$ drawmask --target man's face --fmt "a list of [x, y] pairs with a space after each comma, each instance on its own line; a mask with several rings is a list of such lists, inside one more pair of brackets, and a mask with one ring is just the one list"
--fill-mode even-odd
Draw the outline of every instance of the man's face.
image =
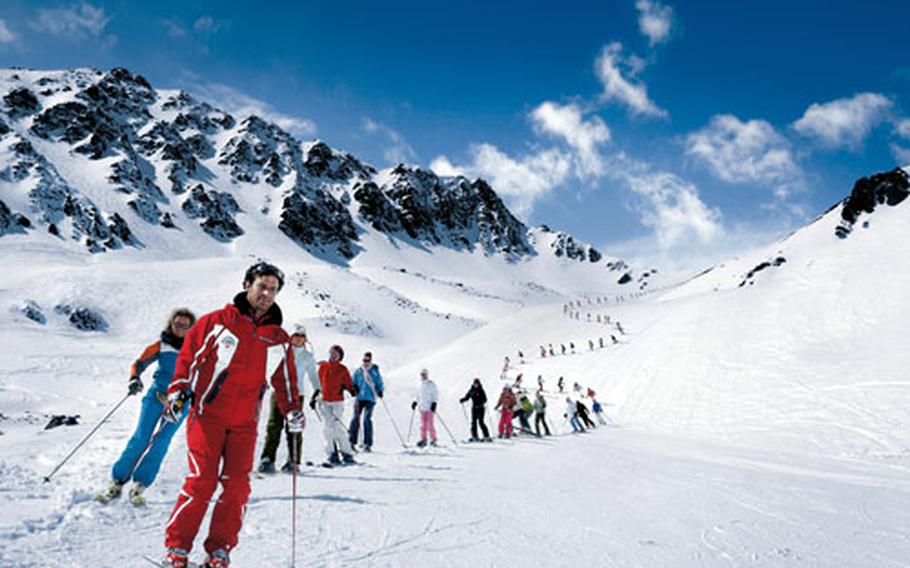
[[337, 362], [340, 360], [340, 356], [338, 352], [334, 349], [330, 349], [329, 356], [329, 361], [335, 363], [333, 362]]
[[368, 369], [371, 367], [372, 361], [370, 357], [364, 357], [362, 361], [363, 365], [364, 368]]
[[300, 347], [304, 345], [306, 341], [306, 335], [295, 334], [291, 336], [291, 341], [292, 345], [296, 347]]
[[190, 318], [183, 316], [178, 316], [173, 319], [171, 323], [171, 332], [179, 338], [184, 338], [187, 334], [192, 324]]
[[245, 287], [249, 304], [260, 314], [265, 313], [273, 305], [279, 289], [279, 281], [276, 276], [268, 275], [257, 276], [251, 284], [246, 284]]

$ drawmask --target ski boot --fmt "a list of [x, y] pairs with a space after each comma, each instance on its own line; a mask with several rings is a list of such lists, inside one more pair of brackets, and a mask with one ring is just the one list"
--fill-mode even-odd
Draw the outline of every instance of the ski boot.
[[349, 454], [342, 454], [342, 464], [345, 465], [356, 465], [357, 463], [354, 458], [353, 455]]
[[363, 452], [366, 453], [372, 453], [372, 450], [370, 445], [364, 445], [362, 449]]
[[142, 494], [146, 488], [142, 483], [135, 482], [130, 489], [129, 494], [129, 500], [132, 505], [137, 506], [146, 506], [146, 500]]
[[203, 568], [228, 568], [230, 563], [229, 556], [227, 552], [223, 550], [216, 550], [210, 554], [203, 566]]
[[323, 467], [331, 468], [337, 466], [341, 464], [341, 462], [338, 456], [337, 452], [334, 452], [328, 456], [327, 460], [323, 463]]
[[122, 493], [123, 483], [114, 479], [105, 491], [99, 494], [95, 497], [95, 501], [104, 504], [120, 497]]
[[489, 436], [485, 436], [482, 441], [485, 442], [491, 443], [493, 441], [491, 437]]
[[189, 566], [188, 554], [185, 550], [178, 548], [169, 548], [161, 565], [167, 568], [188, 568]]
[[439, 447], [437, 440], [432, 440], [429, 445], [435, 448], [435, 447]]
[[275, 473], [275, 465], [273, 461], [267, 458], [261, 460], [257, 470], [261, 474], [271, 474]]
[[286, 461], [281, 468], [282, 473], [293, 473], [294, 471], [294, 464], [290, 461]]
[[422, 439], [417, 442], [416, 446], [422, 448], [426, 446], [427, 445], [427, 441], [423, 439]]
[[471, 436], [468, 441], [468, 442], [473, 443], [480, 442], [480, 440], [479, 438], [475, 436]]

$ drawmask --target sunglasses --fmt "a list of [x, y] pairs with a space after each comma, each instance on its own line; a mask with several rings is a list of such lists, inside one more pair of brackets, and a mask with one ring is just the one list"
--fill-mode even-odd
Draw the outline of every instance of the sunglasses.
[[172, 326], [176, 329], [188, 329], [190, 328], [192, 324], [186, 323], [179, 323], [175, 321], [176, 322], [172, 322]]

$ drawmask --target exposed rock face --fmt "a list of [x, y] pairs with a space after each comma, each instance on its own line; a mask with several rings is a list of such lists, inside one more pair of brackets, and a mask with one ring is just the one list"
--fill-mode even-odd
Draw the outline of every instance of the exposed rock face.
[[898, 168], [889, 172], [880, 173], [857, 180], [850, 195], [843, 201], [841, 214], [842, 222], [835, 230], [835, 234], [841, 238], [846, 238], [852, 231], [853, 227], [861, 213], [873, 213], [877, 205], [885, 204], [889, 206], [894, 206], [905, 200], [910, 192], [910, 176], [902, 169]]

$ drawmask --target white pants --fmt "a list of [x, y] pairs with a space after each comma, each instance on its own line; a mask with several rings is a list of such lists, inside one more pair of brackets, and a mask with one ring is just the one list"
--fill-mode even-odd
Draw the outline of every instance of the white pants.
[[343, 421], [344, 405], [343, 401], [335, 402], [322, 402], [322, 409], [324, 432], [326, 443], [325, 450], [328, 456], [334, 454], [336, 446], [342, 454], [352, 455], [353, 453]]

